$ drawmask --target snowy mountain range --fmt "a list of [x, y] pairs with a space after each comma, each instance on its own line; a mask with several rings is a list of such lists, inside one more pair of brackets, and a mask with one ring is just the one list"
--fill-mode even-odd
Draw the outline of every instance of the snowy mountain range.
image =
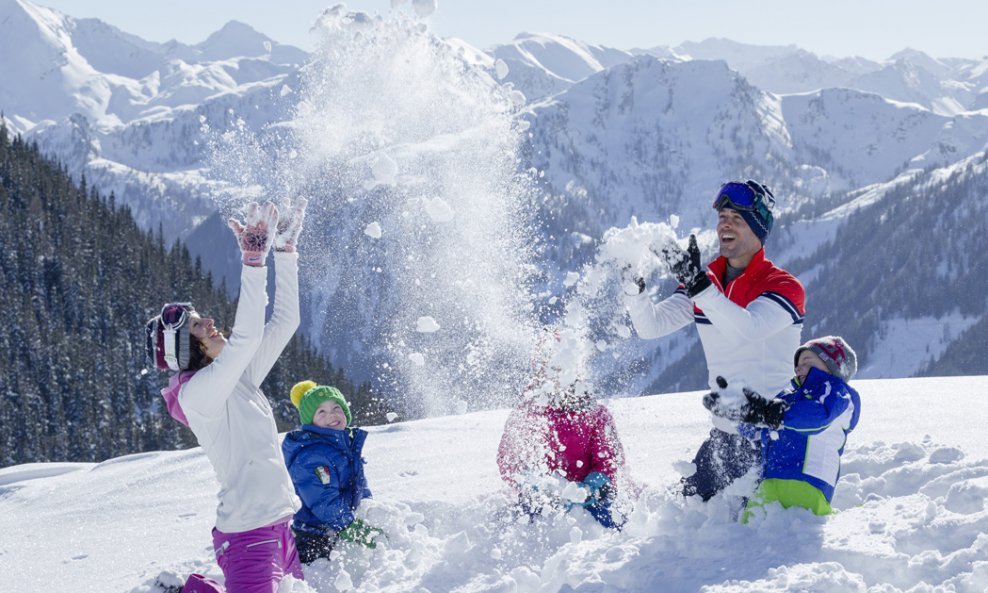
[[[324, 14], [328, 38], [339, 40], [347, 26], [432, 56], [450, 57], [448, 91], [490, 116], [453, 119], [426, 100], [425, 74], [383, 94], [357, 79], [368, 72], [311, 67], [312, 57], [233, 21], [198, 45], [148, 42], [93, 19], [75, 19], [24, 0], [0, 0], [0, 106], [7, 125], [61, 160], [70, 172], [128, 205], [142, 226], [187, 240], [209, 270], [236, 288], [229, 271], [235, 257], [211, 247], [224, 215], [248, 197], [307, 191], [333, 196], [325, 220], [347, 248], [310, 291], [313, 338], [358, 377], [373, 378], [389, 354], [382, 346], [393, 329], [381, 323], [378, 306], [396, 298], [394, 267], [374, 268], [371, 281], [337, 275], [340, 264], [368, 267], [360, 242], [375, 235], [373, 223], [409, 215], [401, 196], [461, 215], [478, 207], [461, 197], [477, 190], [477, 180], [462, 181], [484, 166], [466, 162], [465, 152], [490, 125], [503, 129], [502, 110], [509, 110], [517, 136], [517, 171], [530, 173], [530, 221], [543, 247], [530, 263], [544, 271], [546, 291], [565, 292], [562, 279], [592, 257], [593, 246], [607, 228], [628, 226], [630, 219], [663, 221], [675, 214], [681, 232], [709, 228], [713, 220], [708, 198], [725, 179], [749, 176], [768, 182], [780, 199], [783, 216], [767, 247], [779, 263], [816, 262], [799, 271], [809, 291], [808, 327], [838, 332], [852, 325], [862, 301], [831, 312], [817, 298], [842, 273], [856, 286], [874, 286], [874, 270], [861, 264], [847, 221], [864, 212], [878, 229], [886, 209], [903, 213], [903, 228], [922, 227], [921, 206], [937, 195], [965, 196], [940, 231], [959, 240], [952, 248], [934, 240], [923, 245], [942, 268], [914, 270], [909, 282], [926, 286], [971, 273], [969, 289], [985, 294], [985, 252], [964, 252], [962, 266], [952, 263], [977, 235], [968, 230], [978, 207], [974, 192], [954, 187], [957, 178], [979, 180], [985, 175], [978, 163], [988, 142], [988, 59], [935, 58], [909, 48], [880, 63], [853, 57], [819, 57], [794, 46], [762, 47], [715, 39], [673, 47], [617, 50], [549, 34], [527, 34], [483, 52], [456, 40], [441, 40], [387, 17]], [[943, 345], [908, 363], [864, 366], [865, 376], [908, 376], [933, 367], [954, 340], [981, 341], [987, 303], [923, 312], [876, 288], [869, 294], [888, 320], [922, 321], [953, 329], [941, 331]], [[305, 107], [319, 103], [326, 72], [334, 72], [336, 93], [360, 88], [361, 123], [323, 117], [300, 124]], [[637, 388], [671, 386], [661, 375], [679, 360], [695, 371], [697, 355], [669, 357], [666, 343], [640, 345], [655, 369]], [[889, 237], [883, 260], [909, 268], [908, 235]], [[862, 360], [879, 360], [889, 341], [861, 333]], [[362, 65], [396, 76], [368, 50], [361, 49]], [[345, 157], [311, 158], [335, 150], [338, 137], [352, 140]], [[498, 171], [480, 185], [519, 188]], [[398, 124], [374, 117], [397, 112], [407, 119]], [[386, 199], [374, 208], [360, 195]], [[304, 138], [318, 127], [322, 142]], [[448, 241], [450, 252], [466, 242]], [[348, 172], [367, 171], [360, 180]]]

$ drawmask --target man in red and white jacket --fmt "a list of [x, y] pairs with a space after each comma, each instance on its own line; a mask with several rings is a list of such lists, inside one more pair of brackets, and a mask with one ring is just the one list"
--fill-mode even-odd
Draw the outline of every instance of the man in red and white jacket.
[[[792, 372], [791, 354], [801, 343], [805, 298], [803, 286], [797, 279], [765, 258], [764, 241], [772, 227], [774, 198], [768, 188], [754, 181], [730, 182], [721, 187], [713, 204], [718, 214], [717, 234], [720, 245], [720, 256], [703, 269], [695, 237], [691, 235], [687, 251], [674, 243], [662, 247], [659, 252], [681, 284], [673, 295], [655, 304], [644, 293], [644, 281], [638, 280], [639, 294], [626, 300], [634, 328], [642, 339], [652, 339], [670, 334], [692, 323], [696, 325], [706, 359], [711, 390], [718, 390], [716, 379], [720, 375], [733, 385], [745, 385], [757, 392], [775, 393], [787, 384]], [[758, 463], [760, 459], [759, 446], [738, 435], [735, 426], [722, 423], [714, 416], [714, 427], [693, 460], [697, 472], [683, 480], [683, 492], [685, 496], [700, 495], [705, 502]]]

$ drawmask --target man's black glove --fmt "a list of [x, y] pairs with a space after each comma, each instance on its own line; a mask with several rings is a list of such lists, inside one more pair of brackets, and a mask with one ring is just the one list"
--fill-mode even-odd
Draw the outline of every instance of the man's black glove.
[[[703, 397], [703, 404], [711, 413], [735, 422], [740, 422], [775, 429], [779, 428], [782, 424], [783, 417], [789, 406], [783, 401], [776, 399], [767, 399], [756, 392], [744, 387], [742, 391], [747, 401], [738, 408], [725, 406], [720, 400], [720, 394], [716, 392], [710, 392]], [[722, 389], [727, 388], [727, 382], [721, 377], [717, 377], [718, 386]]]
[[622, 268], [621, 272], [623, 288], [623, 292], [629, 296], [635, 296], [645, 292], [646, 284], [644, 278], [640, 276], [632, 270], [631, 266], [628, 265]]
[[676, 243], [671, 242], [661, 248], [661, 255], [673, 274], [685, 288], [687, 293], [691, 298], [710, 286], [711, 282], [701, 265], [699, 249], [697, 244], [695, 235], [691, 234], [687, 250], [683, 251]]

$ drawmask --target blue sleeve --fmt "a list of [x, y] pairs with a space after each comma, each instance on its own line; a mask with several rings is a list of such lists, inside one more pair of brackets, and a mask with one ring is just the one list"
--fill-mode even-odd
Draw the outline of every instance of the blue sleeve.
[[351, 494], [353, 498], [353, 509], [357, 508], [361, 500], [365, 498], [372, 498], [372, 494], [369, 488], [365, 473], [365, 461], [362, 455], [363, 447], [368, 433], [362, 429], [357, 429], [354, 438], [351, 442], [351, 450], [354, 460], [353, 477], [354, 475]]
[[[337, 531], [341, 530], [351, 523], [354, 517], [348, 503], [341, 494], [340, 474], [334, 463], [327, 459], [325, 455], [318, 455], [318, 448], [314, 451], [308, 450], [300, 453], [290, 468], [290, 473], [298, 494], [304, 504], [316, 518], [326, 525]], [[328, 473], [328, 483], [323, 482]]]
[[359, 481], [356, 489], [361, 498], [372, 498], [372, 494], [367, 481], [364, 470], [364, 462], [362, 458], [358, 456], [359, 462]]
[[847, 409], [850, 403], [850, 398], [846, 389], [842, 385], [834, 386], [826, 382], [819, 388], [814, 390], [811, 398], [801, 394], [797, 394], [797, 398], [785, 414], [783, 420], [783, 428], [806, 434], [816, 434], [823, 431]]

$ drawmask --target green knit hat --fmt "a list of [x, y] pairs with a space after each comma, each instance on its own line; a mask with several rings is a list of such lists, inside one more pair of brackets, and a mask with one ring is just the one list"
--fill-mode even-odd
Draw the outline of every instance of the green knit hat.
[[325, 401], [332, 401], [338, 404], [346, 417], [348, 427], [351, 422], [351, 413], [348, 405], [342, 393], [333, 386], [321, 386], [312, 381], [302, 381], [293, 386], [291, 393], [291, 400], [299, 411], [300, 419], [302, 424], [311, 424], [317, 408]]

